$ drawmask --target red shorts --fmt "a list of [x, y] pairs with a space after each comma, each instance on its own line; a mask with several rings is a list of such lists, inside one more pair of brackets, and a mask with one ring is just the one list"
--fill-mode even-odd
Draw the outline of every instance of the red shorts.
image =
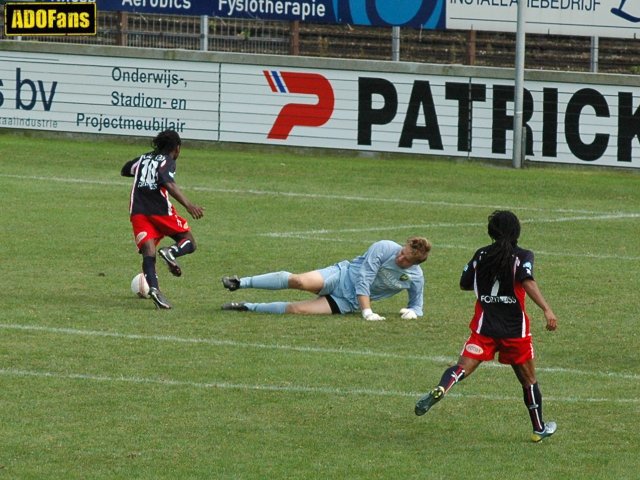
[[137, 214], [131, 215], [130, 219], [133, 229], [135, 243], [140, 248], [146, 241], [153, 240], [156, 246], [164, 236], [170, 236], [191, 231], [187, 221], [175, 213], [172, 215], [149, 215]]
[[534, 351], [531, 336], [520, 338], [495, 338], [485, 336], [472, 332], [465, 344], [461, 353], [462, 356], [483, 361], [493, 360], [496, 352], [499, 353], [498, 361], [503, 364], [516, 365], [522, 364], [534, 358]]

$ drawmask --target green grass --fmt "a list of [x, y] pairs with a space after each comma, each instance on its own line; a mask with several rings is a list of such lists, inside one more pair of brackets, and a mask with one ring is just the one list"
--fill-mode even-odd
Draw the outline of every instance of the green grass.
[[[0, 478], [23, 479], [533, 479], [637, 479], [640, 466], [637, 453], [640, 386], [638, 371], [638, 288], [640, 179], [637, 172], [533, 165], [517, 171], [502, 164], [401, 156], [370, 157], [326, 152], [185, 143], [178, 165], [178, 182], [192, 200], [206, 207], [205, 219], [191, 222], [199, 251], [181, 261], [185, 274], [176, 280], [160, 267], [160, 285], [176, 308], [158, 312], [151, 302], [132, 297], [128, 284], [140, 268], [127, 217], [129, 180], [118, 176], [121, 164], [148, 148], [148, 140], [73, 138], [11, 133], [0, 132], [0, 185], [2, 212], [0, 347]], [[529, 301], [546, 419], [558, 421], [558, 435], [540, 444], [529, 443], [530, 426], [520, 388], [511, 370], [488, 362], [424, 417], [414, 417], [413, 406], [418, 397], [437, 382], [443, 369], [454, 361], [467, 335], [474, 295], [458, 290], [459, 272], [476, 248], [487, 243], [486, 216], [497, 207], [512, 208], [523, 221], [522, 245], [536, 252], [536, 279], [559, 318], [558, 332], [546, 333], [541, 312]], [[246, 275], [276, 270], [307, 271], [359, 255], [371, 242], [384, 238], [401, 241], [414, 234], [427, 235], [435, 247], [426, 265], [425, 318], [403, 322], [396, 313], [405, 303], [404, 294], [377, 304], [375, 310], [389, 319], [367, 324], [357, 316], [272, 316], [220, 311], [220, 305], [231, 300], [288, 300], [309, 298], [302, 292], [224, 291], [218, 280], [224, 274]]]

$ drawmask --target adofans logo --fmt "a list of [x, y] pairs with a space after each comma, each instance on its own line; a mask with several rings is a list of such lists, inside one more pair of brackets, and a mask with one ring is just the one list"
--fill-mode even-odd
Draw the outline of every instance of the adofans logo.
[[55, 2], [47, 3], [30, 2], [28, 3], [6, 3], [4, 15], [5, 35], [10, 36], [22, 35], [26, 36], [37, 35], [96, 35], [96, 2], [87, 2], [61, 3]]

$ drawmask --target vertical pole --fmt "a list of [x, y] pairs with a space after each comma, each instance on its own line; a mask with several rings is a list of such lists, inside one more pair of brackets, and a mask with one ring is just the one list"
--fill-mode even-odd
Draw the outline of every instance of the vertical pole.
[[299, 31], [300, 33], [299, 20], [294, 21], [290, 22], [290, 33], [289, 50], [289, 54], [293, 56], [300, 56], [300, 40]]
[[208, 51], [209, 27], [208, 16], [203, 14], [200, 18], [200, 51]]
[[515, 90], [513, 136], [513, 152], [512, 163], [514, 168], [521, 168], [523, 152], [522, 147], [523, 111], [524, 83], [525, 43], [525, 13], [527, 0], [518, 0], [517, 5], [517, 21], [516, 44], [515, 73]]
[[392, 26], [392, 61], [396, 61], [396, 62], [400, 60], [400, 27], [396, 26]]
[[467, 65], [471, 66], [475, 65], [476, 54], [477, 34], [476, 30], [469, 30], [467, 36]]
[[128, 46], [128, 12], [118, 11], [117, 14], [117, 23], [118, 21], [117, 30], [117, 38], [116, 42], [118, 46]]
[[598, 72], [599, 48], [599, 37], [591, 37], [590, 63], [590, 71], [594, 73]]

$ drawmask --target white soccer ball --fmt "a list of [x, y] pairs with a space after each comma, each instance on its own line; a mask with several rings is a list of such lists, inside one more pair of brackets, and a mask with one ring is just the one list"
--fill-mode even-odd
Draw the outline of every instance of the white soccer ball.
[[149, 298], [148, 296], [149, 290], [149, 286], [143, 273], [139, 273], [132, 279], [131, 286], [131, 291], [139, 297], [142, 298]]

